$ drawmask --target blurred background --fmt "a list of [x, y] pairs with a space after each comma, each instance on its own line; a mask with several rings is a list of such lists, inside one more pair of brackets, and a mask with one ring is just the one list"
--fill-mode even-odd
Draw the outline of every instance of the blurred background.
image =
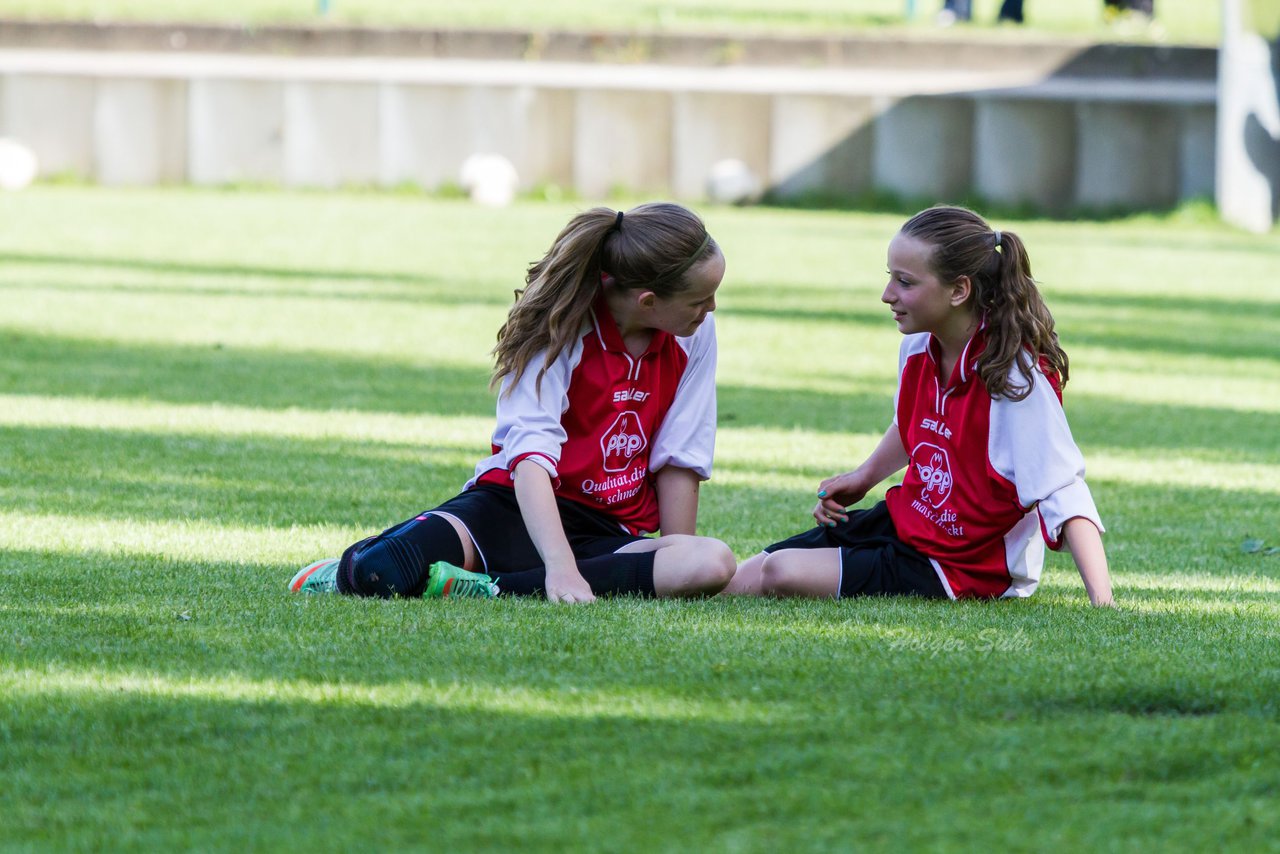
[[0, 0], [0, 164], [5, 187], [33, 178], [103, 183], [412, 188], [502, 205], [519, 194], [579, 198], [665, 194], [688, 200], [861, 208], [961, 200], [1022, 214], [1093, 215], [1215, 202], [1227, 219], [1258, 232], [1272, 228], [1280, 194], [1280, 104], [1275, 87], [1280, 0], [1094, 0], [1063, 3], [1044, 0], [734, 0], [640, 3], [359, 0]]

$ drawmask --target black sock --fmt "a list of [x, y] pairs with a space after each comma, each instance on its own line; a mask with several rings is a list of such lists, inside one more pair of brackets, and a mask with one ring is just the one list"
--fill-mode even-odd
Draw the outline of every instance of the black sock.
[[[578, 561], [578, 569], [596, 596], [617, 595], [634, 595], [650, 599], [655, 596], [653, 577], [655, 551], [636, 553], [610, 554]], [[543, 566], [525, 571], [493, 575], [502, 595], [524, 596], [545, 595], [546, 570]]]
[[544, 594], [546, 572], [545, 567], [538, 567], [533, 569], [509, 573], [490, 573], [492, 577], [498, 585], [500, 591], [499, 595], [522, 596], [540, 596]]
[[434, 514], [414, 518], [389, 529], [381, 535], [358, 542], [345, 552], [339, 565], [338, 584], [340, 592], [387, 598], [398, 596], [409, 598], [420, 597], [427, 583], [430, 564], [443, 560], [461, 567], [464, 561], [464, 551], [457, 533], [448, 521]]

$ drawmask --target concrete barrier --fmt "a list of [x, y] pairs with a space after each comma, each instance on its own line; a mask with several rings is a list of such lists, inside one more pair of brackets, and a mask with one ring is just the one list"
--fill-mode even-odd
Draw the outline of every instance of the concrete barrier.
[[92, 140], [94, 155], [94, 175], [103, 185], [142, 185], [184, 182], [187, 178], [187, 87], [179, 81], [159, 79], [113, 79], [98, 80], [94, 95]]
[[195, 184], [221, 184], [245, 182], [283, 182], [285, 174], [284, 161], [284, 83], [274, 81], [196, 77], [186, 79], [188, 94], [188, 179]]
[[703, 196], [710, 167], [727, 157], [741, 160], [779, 197], [815, 192], [852, 195], [876, 189], [914, 198], [946, 200], [972, 195], [1059, 211], [1077, 207], [1144, 208], [1213, 192], [1215, 81], [1160, 73], [1138, 78], [1104, 77], [1078, 76], [1047, 75], [1039, 65], [977, 70], [653, 66], [540, 62], [254, 56], [210, 54], [0, 50], [0, 135], [17, 137], [36, 149], [45, 175], [70, 172], [107, 183], [191, 182], [198, 184], [261, 182], [304, 187], [414, 184], [430, 189], [457, 182], [462, 160], [474, 152], [500, 153], [517, 166], [522, 188], [555, 183], [597, 197], [615, 188], [694, 199]]
[[770, 162], [767, 182], [782, 198], [808, 194], [833, 193], [854, 196], [873, 190], [872, 162], [874, 154], [872, 129], [877, 117], [877, 98], [867, 97], [817, 95], [793, 95], [773, 97], [770, 127]]
[[39, 158], [41, 176], [55, 176], [67, 173], [83, 176], [94, 175], [94, 148], [96, 80], [79, 75], [63, 75], [52, 70], [33, 73], [4, 74], [0, 81], [0, 135], [15, 138], [32, 149]]
[[1009, 205], [1026, 205], [1052, 212], [1060, 212], [1076, 200], [1075, 177], [1078, 171], [1077, 113], [1075, 103], [1055, 101], [981, 99], [977, 105], [974, 132], [974, 189], [985, 197]]

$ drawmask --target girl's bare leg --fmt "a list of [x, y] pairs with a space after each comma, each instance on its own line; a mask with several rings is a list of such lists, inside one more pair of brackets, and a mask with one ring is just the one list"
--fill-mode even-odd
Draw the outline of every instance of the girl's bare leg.
[[783, 597], [799, 596], [821, 598], [838, 598], [841, 576], [840, 549], [832, 548], [818, 549], [786, 549], [768, 555], [761, 569], [761, 587], [763, 595]]
[[735, 562], [731, 550], [722, 542], [712, 538], [688, 535], [670, 535], [631, 543], [619, 549], [617, 553], [637, 553], [654, 551], [654, 590], [658, 597], [685, 597], [714, 595], [724, 588], [734, 574]]
[[759, 553], [739, 565], [733, 577], [723, 591], [723, 595], [834, 597], [838, 595], [840, 580], [840, 557], [838, 549], [786, 549], [771, 554]]

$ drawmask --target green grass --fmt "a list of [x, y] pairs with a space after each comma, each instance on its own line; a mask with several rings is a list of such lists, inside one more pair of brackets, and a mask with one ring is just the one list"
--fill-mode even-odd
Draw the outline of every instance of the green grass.
[[[453, 494], [485, 450], [491, 423], [487, 352], [525, 264], [540, 255], [573, 208], [525, 202], [501, 212], [405, 195], [42, 188], [0, 198], [0, 555], [0, 850], [383, 850], [389, 848], [583, 850], [1276, 850], [1280, 831], [1280, 557], [1241, 548], [1248, 536], [1280, 546], [1280, 241], [1193, 219], [1145, 217], [1104, 222], [999, 221], [1025, 236], [1073, 364], [1067, 406], [1104, 518], [1120, 610], [1090, 610], [1070, 560], [1052, 555], [1041, 591], [1020, 603], [615, 601], [570, 610], [537, 602], [391, 602], [289, 597], [283, 585], [296, 566]], [[890, 417], [898, 336], [879, 300], [886, 244], [900, 215], [709, 208], [703, 212], [730, 261], [719, 309], [721, 424], [716, 476], [704, 489], [702, 525], [744, 555], [803, 526], [816, 481], [869, 452]]]
[[[464, 3], [435, 0], [331, 0], [329, 14], [321, 17], [317, 0], [0, 0], [0, 17], [197, 21], [214, 21], [244, 24], [325, 22], [395, 26], [465, 26], [470, 27], [652, 29], [675, 31], [807, 32], [911, 30], [920, 33], [936, 32], [932, 22], [942, 0], [919, 0], [915, 21], [905, 22], [906, 0], [666, 0], [662, 2], [604, 3], [593, 0], [548, 0], [514, 3], [509, 0], [469, 0]], [[1107, 39], [1158, 39], [1205, 44], [1217, 43], [1220, 26], [1219, 3], [1206, 0], [1158, 0], [1158, 27], [1146, 28], [1127, 21], [1112, 26], [1104, 22], [1101, 0], [1067, 3], [1032, 0], [1026, 4], [1027, 26], [999, 30], [1001, 36], [1016, 38], [1018, 33], [1067, 35]], [[1000, 0], [974, 0], [974, 23], [955, 30], [970, 34], [992, 31]]]

